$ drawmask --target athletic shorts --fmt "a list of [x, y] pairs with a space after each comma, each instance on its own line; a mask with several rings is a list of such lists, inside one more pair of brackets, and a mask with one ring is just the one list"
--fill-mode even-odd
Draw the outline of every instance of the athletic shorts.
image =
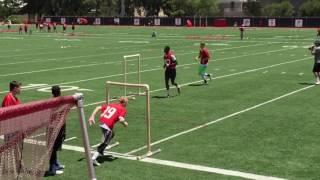
[[320, 63], [315, 63], [313, 68], [313, 72], [320, 72]]
[[198, 74], [201, 75], [205, 75], [207, 66], [206, 64], [201, 64], [199, 65]]

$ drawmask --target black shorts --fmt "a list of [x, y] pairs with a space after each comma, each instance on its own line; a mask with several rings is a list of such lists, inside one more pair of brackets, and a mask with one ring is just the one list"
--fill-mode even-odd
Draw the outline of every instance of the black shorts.
[[176, 76], [176, 69], [166, 69], [165, 74], [165, 80], [170, 80], [168, 79], [175, 80]]
[[320, 63], [315, 63], [313, 68], [313, 72], [320, 72]]

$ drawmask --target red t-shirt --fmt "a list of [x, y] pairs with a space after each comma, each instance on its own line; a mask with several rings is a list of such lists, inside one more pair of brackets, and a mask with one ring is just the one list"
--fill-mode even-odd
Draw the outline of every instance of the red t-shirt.
[[166, 69], [175, 69], [177, 64], [176, 58], [174, 54], [170, 51], [168, 54], [164, 54], [164, 63], [168, 65], [167, 67], [166, 65]]
[[14, 97], [12, 93], [10, 91], [4, 98], [2, 102], [2, 107], [4, 107], [16, 105], [20, 104], [20, 100], [18, 98]]
[[105, 124], [111, 129], [113, 129], [115, 122], [116, 124], [119, 120], [119, 117], [123, 117], [123, 119], [126, 115], [126, 111], [125, 107], [124, 107], [120, 104], [109, 104], [107, 105], [103, 105], [101, 108], [101, 112], [102, 114], [100, 116], [100, 122]]
[[202, 64], [208, 64], [209, 58], [210, 60], [210, 55], [208, 49], [206, 48], [202, 48], [204, 49], [200, 50], [199, 55], [201, 65]]

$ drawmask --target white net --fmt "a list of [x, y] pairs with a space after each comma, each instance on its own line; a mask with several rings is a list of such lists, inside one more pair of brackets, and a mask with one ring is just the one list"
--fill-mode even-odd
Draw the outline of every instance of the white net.
[[65, 123], [66, 118], [72, 106], [74, 106], [76, 102], [72, 96], [53, 98], [49, 100], [35, 102], [4, 108], [0, 108], [0, 175], [0, 179], [19, 179], [28, 180], [41, 179], [48, 168], [49, 164], [49, 160], [53, 146], [61, 128]]

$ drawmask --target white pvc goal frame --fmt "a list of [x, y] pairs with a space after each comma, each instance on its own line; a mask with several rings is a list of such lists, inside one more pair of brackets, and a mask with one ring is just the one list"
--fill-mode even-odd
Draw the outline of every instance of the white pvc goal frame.
[[[141, 84], [141, 72], [140, 74], [141, 68], [141, 55], [139, 54], [135, 54], [133, 55], [129, 55], [123, 56], [123, 83], [126, 84], [127, 82], [127, 74], [128, 76], [127, 68], [128, 70], [127, 66], [127, 62], [130, 61], [137, 61], [138, 65], [137, 63], [137, 76], [138, 84]], [[125, 85], [124, 87], [124, 95], [126, 98], [127, 94], [127, 89]], [[140, 87], [138, 88], [139, 92], [138, 90], [138, 95], [140, 95]], [[130, 59], [132, 60], [127, 60]]]
[[150, 90], [149, 85], [145, 84], [133, 84], [127, 83], [115, 82], [107, 81], [106, 84], [106, 103], [109, 104], [110, 100], [110, 90], [112, 86], [116, 86], [127, 87], [135, 88], [144, 89], [144, 93], [141, 93], [141, 95], [145, 95], [146, 99], [146, 113], [145, 117], [147, 132], [147, 143], [146, 141], [147, 150], [146, 154], [140, 156], [136, 156], [136, 159], [139, 160], [153, 155], [160, 152], [161, 150], [162, 149], [158, 149], [154, 151], [151, 150], [151, 120], [150, 115], [151, 117], [150, 110]]

